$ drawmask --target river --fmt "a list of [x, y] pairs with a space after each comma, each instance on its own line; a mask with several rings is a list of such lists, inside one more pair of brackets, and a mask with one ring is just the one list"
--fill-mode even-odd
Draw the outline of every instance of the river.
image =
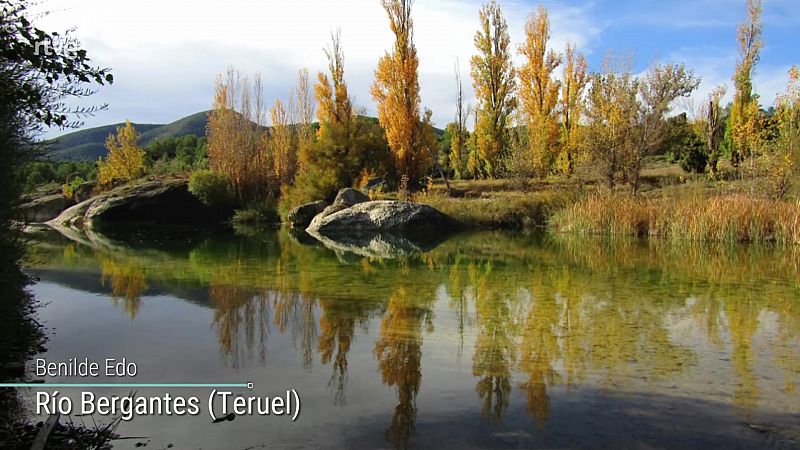
[[[256, 396], [274, 396], [295, 388], [303, 405], [298, 417], [247, 415], [213, 424], [207, 413], [179, 417], [139, 416], [120, 425], [118, 433], [137, 439], [115, 441], [115, 449], [135, 446], [216, 449], [276, 448], [720, 448], [789, 447], [800, 445], [800, 261], [796, 249], [677, 244], [654, 241], [591, 239], [518, 232], [479, 232], [459, 234], [421, 253], [383, 247], [370, 252], [324, 245], [283, 230], [238, 233], [183, 230], [113, 238], [97, 235], [69, 239], [52, 232], [38, 234], [31, 244], [27, 271], [38, 279], [30, 291], [44, 304], [38, 313], [50, 336], [41, 358], [60, 362], [75, 357], [98, 361], [124, 358], [137, 364], [136, 383], [253, 382]], [[196, 395], [204, 402], [208, 388], [143, 388], [136, 395]], [[125, 389], [97, 388], [95, 394], [126, 395]], [[85, 381], [66, 376], [46, 379], [47, 383]], [[31, 406], [36, 389], [22, 392]], [[130, 381], [100, 376], [98, 382]]]

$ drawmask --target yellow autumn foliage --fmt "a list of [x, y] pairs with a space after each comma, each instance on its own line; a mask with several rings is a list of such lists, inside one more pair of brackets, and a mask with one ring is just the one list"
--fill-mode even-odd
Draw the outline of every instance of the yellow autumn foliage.
[[130, 121], [126, 121], [125, 125], [117, 128], [117, 134], [108, 136], [105, 144], [109, 154], [105, 159], [101, 158], [97, 161], [98, 171], [98, 180], [101, 185], [109, 185], [118, 181], [127, 182], [138, 178], [144, 174], [144, 161], [145, 153], [143, 149], [138, 146], [139, 135]]

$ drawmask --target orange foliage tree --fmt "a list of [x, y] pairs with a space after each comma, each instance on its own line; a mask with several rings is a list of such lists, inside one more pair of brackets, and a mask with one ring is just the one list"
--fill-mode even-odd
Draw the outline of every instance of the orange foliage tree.
[[425, 131], [430, 127], [430, 112], [426, 111], [421, 125], [420, 116], [420, 100], [418, 76], [419, 61], [413, 39], [413, 24], [411, 16], [412, 0], [382, 0], [382, 4], [388, 15], [391, 29], [395, 36], [395, 44], [391, 53], [387, 53], [379, 60], [375, 81], [371, 90], [373, 98], [377, 103], [379, 120], [385, 131], [398, 173], [408, 179], [410, 184], [417, 184], [425, 174], [431, 162], [430, 156], [425, 150], [426, 145], [429, 150], [434, 143], [430, 142], [431, 133]]
[[276, 194], [279, 187], [279, 179], [275, 176], [274, 159], [270, 151], [263, 104], [261, 77], [257, 75], [252, 85], [247, 79], [241, 77], [236, 70], [229, 68], [224, 78], [221, 74], [216, 80], [214, 104], [208, 117], [207, 134], [208, 141], [207, 148], [210, 169], [225, 173], [231, 179], [237, 198], [246, 203], [265, 199]]

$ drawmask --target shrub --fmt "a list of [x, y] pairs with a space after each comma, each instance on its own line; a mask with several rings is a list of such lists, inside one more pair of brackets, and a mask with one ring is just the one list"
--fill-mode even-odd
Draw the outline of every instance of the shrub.
[[314, 201], [321, 200], [332, 201], [339, 189], [342, 186], [333, 174], [312, 166], [310, 170], [302, 173], [296, 178], [294, 186], [284, 186], [281, 191], [280, 211], [283, 217], [286, 217], [289, 211], [297, 206]]
[[280, 220], [274, 200], [267, 200], [236, 211], [232, 219], [232, 222], [237, 225], [260, 225], [278, 223]]
[[30, 191], [40, 185], [44, 184], [47, 180], [45, 178], [39, 170], [32, 170], [28, 175], [26, 182], [26, 190]]
[[69, 199], [73, 199], [75, 192], [79, 186], [86, 182], [81, 176], [77, 176], [69, 183], [67, 183], [62, 186], [62, 191], [65, 197]]
[[697, 173], [699, 174], [704, 172], [708, 163], [709, 158], [703, 141], [693, 134], [684, 141], [684, 148], [679, 162], [682, 169], [689, 173]]
[[209, 170], [200, 170], [193, 173], [189, 179], [189, 191], [203, 203], [209, 206], [233, 206], [235, 203], [235, 197], [229, 177], [225, 174], [217, 171]]

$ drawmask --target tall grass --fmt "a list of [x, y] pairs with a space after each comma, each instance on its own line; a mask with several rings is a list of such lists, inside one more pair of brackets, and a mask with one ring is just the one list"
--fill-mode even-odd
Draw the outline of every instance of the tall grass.
[[634, 198], [629, 196], [593, 195], [555, 213], [550, 222], [551, 229], [561, 232], [618, 236], [658, 236], [676, 240], [712, 241], [734, 243], [754, 242], [758, 243], [771, 242], [788, 245], [800, 244], [800, 202], [794, 202], [760, 199], [739, 194], [727, 196], [656, 198]]

